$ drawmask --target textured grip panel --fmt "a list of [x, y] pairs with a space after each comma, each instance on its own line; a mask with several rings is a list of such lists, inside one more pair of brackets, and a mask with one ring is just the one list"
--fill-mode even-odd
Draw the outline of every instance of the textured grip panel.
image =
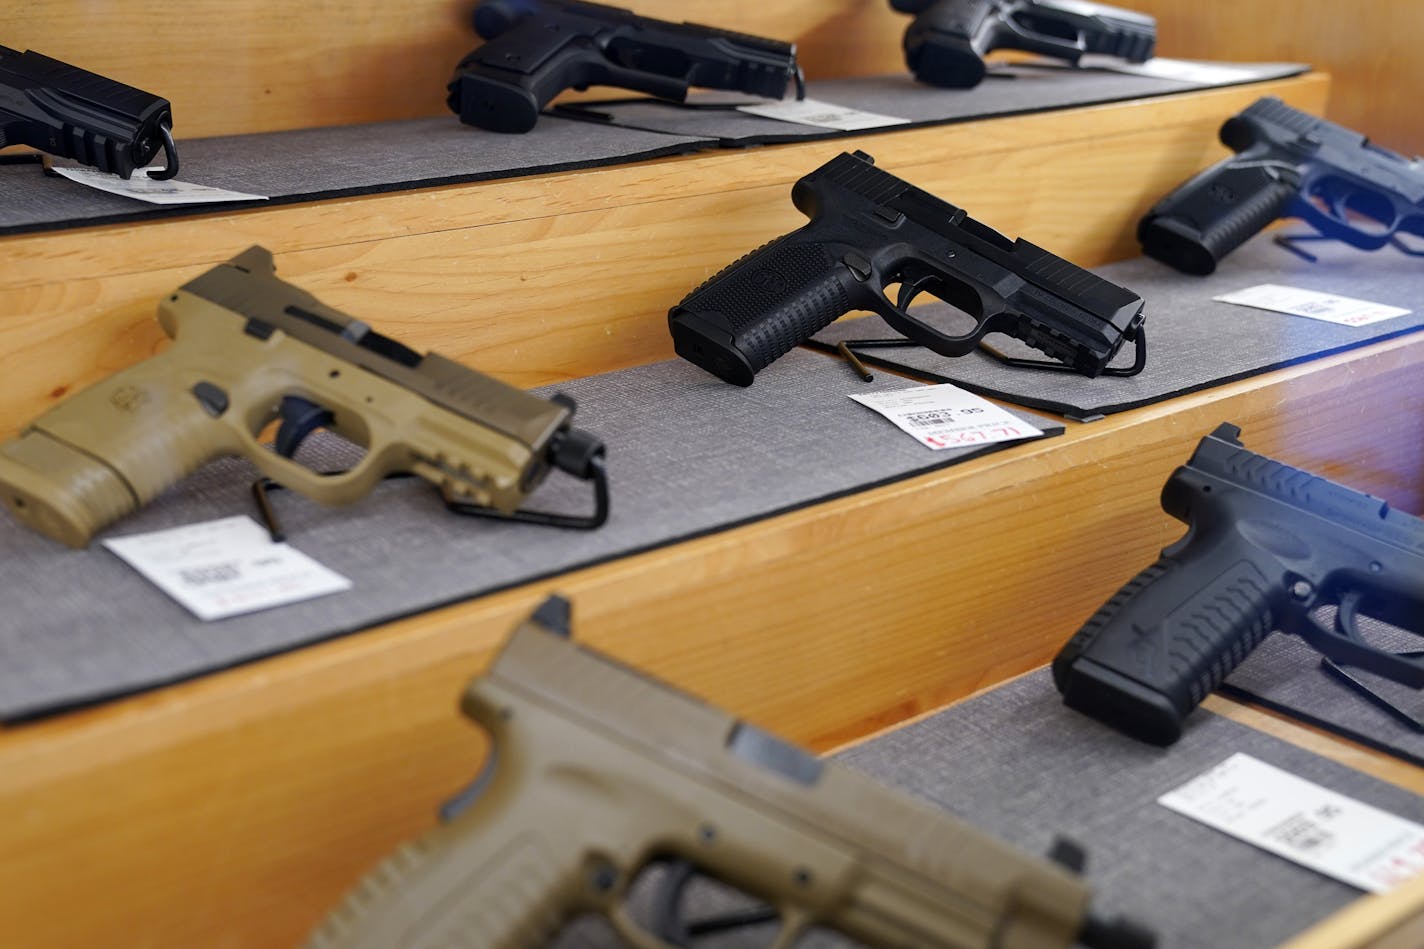
[[972, 88], [983, 79], [986, 69], [983, 56], [990, 44], [999, 7], [991, 0], [970, 0], [970, 2], [933, 3], [907, 27], [903, 42], [907, 65], [919, 81], [944, 88]]
[[1144, 62], [1154, 56], [1156, 37], [1155, 26], [1117, 21], [1103, 17], [1108, 28], [1100, 31], [1090, 30], [1084, 31], [1083, 37], [1086, 52], [1115, 56], [1134, 63]]
[[815, 240], [795, 240], [792, 234], [762, 246], [721, 271], [684, 299], [669, 315], [670, 327], [678, 354], [731, 383], [748, 385], [755, 373], [853, 308], [845, 283], [855, 279], [843, 265], [833, 260], [823, 245]]
[[[1249, 559], [1201, 552], [1189, 563], [1163, 557], [1124, 586], [1067, 643], [1053, 662], [1053, 676], [1067, 704], [1132, 735], [1162, 745], [1179, 738], [1182, 721], [1273, 629], [1267, 579]], [[1202, 572], [1224, 562], [1230, 564], [1201, 586]]]
[[1222, 163], [1184, 184], [1153, 208], [1139, 223], [1138, 236], [1145, 253], [1186, 273], [1204, 275], [1213, 272], [1219, 260], [1281, 216], [1298, 189], [1293, 181], [1282, 179], [1271, 169], [1255, 161], [1233, 164], [1234, 159]]
[[[560, 873], [533, 835], [515, 836], [483, 856], [455, 853], [460, 867], [438, 866], [440, 829], [393, 852], [364, 878], [311, 936], [306, 949], [451, 949], [519, 949], [544, 945], [564, 920], [563, 893], [559, 885]], [[444, 889], [455, 872], [468, 885], [447, 895], [420, 892], [434, 881]]]

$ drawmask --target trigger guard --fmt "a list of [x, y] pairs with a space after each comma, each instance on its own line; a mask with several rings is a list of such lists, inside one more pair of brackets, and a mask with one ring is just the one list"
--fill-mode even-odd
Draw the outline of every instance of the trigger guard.
[[687, 943], [668, 943], [662, 938], [643, 929], [632, 917], [625, 904], [620, 902], [606, 912], [605, 917], [625, 943], [635, 949], [685, 949]]

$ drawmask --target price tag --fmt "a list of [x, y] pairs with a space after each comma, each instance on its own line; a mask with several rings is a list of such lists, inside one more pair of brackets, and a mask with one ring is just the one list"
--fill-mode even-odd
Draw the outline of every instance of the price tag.
[[1215, 297], [1217, 301], [1311, 318], [1349, 326], [1361, 326], [1408, 314], [1410, 310], [1347, 297], [1273, 284], [1265, 284]]
[[864, 111], [808, 98], [803, 100], [787, 99], [779, 101], [738, 106], [738, 110], [751, 114], [783, 121], [845, 131], [850, 131], [906, 124], [911, 120]]
[[1265, 850], [1356, 887], [1376, 893], [1383, 893], [1424, 871], [1424, 826], [1329, 790], [1239, 752], [1211, 770], [1157, 799], [1162, 805]]
[[204, 622], [279, 606], [349, 589], [351, 582], [285, 543], [273, 544], [267, 531], [247, 516], [238, 516], [175, 528], [105, 540], [102, 544]]
[[63, 177], [94, 189], [154, 204], [176, 205], [261, 200], [267, 200], [267, 196], [243, 193], [176, 180], [159, 181], [148, 177], [145, 169], [136, 170], [128, 180], [88, 167], [66, 166], [54, 164], [52, 170]]
[[1040, 430], [998, 406], [953, 385], [941, 384], [887, 392], [848, 395], [853, 400], [879, 413], [922, 444], [934, 450], [969, 447], [1042, 435]]

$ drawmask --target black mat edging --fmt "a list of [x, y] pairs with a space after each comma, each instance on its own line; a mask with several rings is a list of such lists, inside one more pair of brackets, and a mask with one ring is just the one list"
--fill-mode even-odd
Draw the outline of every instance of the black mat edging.
[[[202, 204], [156, 205], [131, 199], [137, 209], [131, 212], [104, 213], [96, 216], [0, 227], [0, 236], [62, 231], [100, 225], [138, 223], [146, 221], [274, 207], [353, 197], [412, 191], [449, 185], [474, 183], [493, 180], [510, 180], [544, 174], [611, 166], [661, 158], [692, 154], [707, 148], [693, 143], [680, 144], [632, 153], [614, 158], [579, 160], [527, 167], [512, 171], [477, 172], [358, 187], [332, 189], [316, 192], [275, 196], [260, 200], [231, 201]], [[669, 133], [647, 130], [651, 133], [673, 137]]]
[[1298, 706], [1273, 700], [1255, 691], [1224, 682], [1216, 688], [1219, 693], [1248, 705], [1265, 709], [1294, 721], [1298, 721], [1419, 767], [1424, 767], [1424, 758], [1369, 734], [1343, 725], [1332, 719], [1306, 711]]
[[[1084, 413], [1077, 407], [1067, 403], [1012, 393], [926, 369], [879, 359], [864, 350], [855, 350], [856, 357], [865, 364], [929, 382], [952, 384], [981, 395], [1021, 406], [1059, 414], [1073, 421], [1086, 422], [1098, 421], [1107, 415], [1158, 403], [1180, 396], [1224, 385], [1280, 369], [1287, 368], [1423, 331], [1424, 325], [1415, 325], [1308, 354], [1193, 384], [1159, 395], [1094, 407], [1093, 413]], [[836, 355], [836, 346], [817, 340], [807, 340], [801, 344], [814, 351]]]
[[[1313, 70], [1309, 64], [1300, 64], [1298, 69], [1273, 76], [1244, 78], [1228, 82], [1198, 83], [1180, 81], [1180, 88], [1126, 94], [1071, 103], [1032, 107], [1013, 108], [992, 112], [925, 120], [916, 120], [872, 128], [852, 130], [824, 129], [819, 132], [753, 135], [737, 137], [720, 136], [712, 132], [704, 133], [721, 148], [753, 147], [858, 137], [870, 134], [886, 133], [1053, 112], [1140, 100], [1157, 99], [1190, 93], [1273, 81], [1305, 74]], [[610, 114], [597, 112], [597, 106], [650, 104], [660, 106], [680, 106], [685, 104], [647, 98], [620, 97], [564, 104], [550, 114], [609, 127], [619, 127], [651, 133], [674, 134], [665, 129], [615, 120]], [[752, 117], [805, 129], [815, 126], [748, 114]], [[1123, 78], [1153, 78], [1120, 73]], [[995, 81], [1012, 81], [1012, 73]], [[812, 87], [808, 85], [807, 98], [814, 98]], [[825, 98], [826, 103], [840, 105], [832, 98]], [[1017, 64], [1023, 68], [1035, 64]], [[966, 90], [944, 90], [952, 93]], [[1109, 73], [1113, 70], [1096, 70]]]
[[[416, 607], [371, 614], [356, 621], [273, 644], [268, 648], [254, 643], [246, 652], [239, 650], [223, 657], [202, 657], [201, 661], [177, 668], [171, 672], [159, 670], [151, 674], [132, 675], [132, 681], [112, 687], [87, 684], [83, 687], [53, 690], [36, 690], [40, 694], [13, 703], [11, 710], [0, 714], [0, 721], [15, 722], [39, 720], [64, 711], [71, 711], [180, 683], [268, 658], [298, 650], [310, 645], [348, 636], [408, 618], [514, 588], [547, 581], [556, 577], [645, 553], [741, 527], [784, 514], [896, 483], [953, 466], [957, 463], [1009, 449], [1019, 442], [1001, 442], [965, 450], [938, 454], [931, 452], [924, 456], [927, 462], [907, 470], [902, 470], [810, 496], [766, 510], [727, 520], [693, 530], [686, 530], [650, 541], [612, 549], [583, 560], [575, 560], [549, 570], [534, 570], [511, 579], [482, 586], [475, 584], [456, 596], [433, 597]], [[883, 426], [884, 436], [897, 442], [905, 437], [882, 419], [875, 419], [861, 406], [854, 406], [846, 399], [847, 412], [858, 418], [861, 412], [874, 430]], [[150, 592], [154, 600], [182, 614], [185, 628], [193, 628], [201, 637], [210, 627], [194, 620], [155, 588]], [[1049, 427], [1042, 435], [1019, 440], [1026, 442], [1062, 434], [1062, 427], [1052, 426], [1051, 419], [1033, 418], [1035, 425]], [[84, 557], [86, 552], [92, 556], [115, 557], [107, 551], [92, 549], [88, 551], [68, 551], [60, 556]], [[28, 533], [18, 523], [0, 524], [0, 529], [21, 531], [21, 537]], [[231, 476], [225, 477], [224, 484], [248, 483], [253, 474], [249, 473], [246, 482]], [[582, 484], [569, 477], [559, 477], [565, 488]], [[148, 584], [136, 573], [131, 576], [131, 584]], [[681, 375], [700, 377], [689, 365]], [[308, 503], [305, 510], [314, 513], [320, 508]], [[56, 660], [63, 660], [64, 649], [56, 650]], [[327, 515], [339, 520], [343, 513], [331, 512]], [[680, 360], [664, 365], [685, 366]], [[614, 504], [618, 503], [617, 484], [615, 484]], [[554, 530], [547, 528], [530, 527], [530, 530]], [[825, 369], [835, 369], [830, 363], [824, 363]], [[823, 363], [817, 355], [812, 363]], [[595, 419], [587, 419], [591, 426], [595, 426]], [[546, 386], [552, 391], [562, 386]], [[49, 543], [35, 537], [36, 543]], [[457, 569], [457, 564], [450, 564], [450, 569]], [[14, 597], [24, 595], [11, 591]], [[481, 523], [472, 519], [471, 524]], [[252, 466], [244, 464], [246, 470]]]

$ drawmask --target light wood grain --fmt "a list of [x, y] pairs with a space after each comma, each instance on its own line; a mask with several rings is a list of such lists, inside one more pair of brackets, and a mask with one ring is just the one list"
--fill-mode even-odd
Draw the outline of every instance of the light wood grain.
[[[415, 0], [396, 4], [379, 0], [306, 0], [251, 0], [239, 5], [206, 0], [159, 6], [97, 4], [83, 0], [10, 0], [0, 12], [0, 36], [11, 47], [28, 47], [170, 99], [178, 135], [188, 138], [451, 114], [445, 104], [446, 86], [460, 58], [481, 43], [470, 22], [475, 0]], [[678, 21], [690, 20], [803, 44], [805, 65], [814, 74], [830, 74], [864, 38], [863, 30], [873, 26], [890, 39], [888, 61], [899, 60], [898, 17], [860, 0], [786, 0], [772, 5], [744, 0], [635, 0], [621, 5], [646, 15]]]
[[[10, 0], [0, 12], [0, 36], [8, 46], [30, 47], [170, 98], [174, 104], [179, 136], [190, 137], [342, 124], [445, 114], [445, 86], [459, 59], [479, 42], [468, 20], [475, 0], [416, 0], [397, 4], [368, 0], [311, 0], [298, 4], [275, 0], [250, 0], [242, 5], [206, 0], [152, 7], [73, 0]], [[1137, 0], [1127, 5], [1158, 18], [1160, 55], [1233, 61], [1300, 60], [1339, 77], [1329, 115], [1387, 145], [1416, 152], [1424, 149], [1424, 120], [1416, 106], [1422, 85], [1415, 42], [1424, 32], [1424, 7], [1413, 0], [1376, 0], [1350, 7], [1330, 0], [1257, 0], [1245, 4], [1203, 3], [1192, 0]], [[909, 17], [896, 14], [881, 0], [782, 0], [776, 4], [743, 0], [631, 0], [622, 5], [649, 16], [705, 23], [799, 43], [802, 65], [810, 78], [897, 73], [905, 70], [901, 41]]]
[[1158, 19], [1159, 55], [1186, 58], [1246, 61], [1291, 61], [1308, 63], [1334, 76], [1334, 91], [1326, 116], [1360, 132], [1380, 144], [1415, 156], [1424, 150], [1424, 114], [1418, 106], [1424, 87], [1424, 70], [1420, 70], [1418, 40], [1424, 33], [1424, 5], [1412, 0], [1378, 0], [1346, 6], [1331, 0], [1259, 0], [1247, 3], [1204, 3], [1193, 0], [1136, 0], [1128, 5]]
[[1350, 767], [1419, 794], [1424, 794], [1424, 770], [1399, 759], [1387, 756], [1324, 731], [1293, 720], [1287, 717], [1218, 695], [1211, 695], [1204, 701], [1202, 707], [1337, 761]]
[[1424, 943], [1424, 876], [1420, 876], [1383, 895], [1368, 895], [1307, 932], [1285, 944], [1281, 949], [1340, 949], [1345, 946], [1360, 949], [1416, 949]]
[[[513, 624], [551, 588], [573, 596], [580, 639], [819, 750], [831, 747], [1041, 665], [1096, 606], [1182, 530], [1157, 507], [1160, 485], [1204, 433], [1226, 418], [1242, 425], [1251, 449], [1318, 470], [1417, 510], [1421, 500], [1424, 344], [1404, 338], [1078, 427], [1058, 440], [1023, 445], [964, 465], [695, 541], [403, 621], [388, 627], [98, 709], [0, 733], [0, 810], [17, 817], [0, 825], [0, 909], [30, 946], [87, 944], [123, 931], [133, 944], [291, 944], [379, 854], [432, 821], [434, 804], [474, 773], [482, 743], [454, 712], [454, 698]], [[1398, 406], [1379, 432], [1358, 425], [1383, 399]], [[86, 912], [65, 912], [82, 897]]]
[[883, 166], [1010, 235], [1025, 237], [1085, 266], [1138, 253], [1131, 227], [1155, 198], [1225, 150], [1207, 133], [1265, 91], [1309, 108], [1323, 103], [1329, 80], [1317, 75], [1197, 94], [836, 141], [666, 159], [590, 171], [127, 225], [0, 239], [7, 266], [0, 270], [0, 437], [7, 436], [64, 396], [158, 351], [165, 341], [154, 317], [157, 299], [208, 268], [256, 242], [276, 251], [279, 275], [417, 349], [441, 352], [525, 388], [673, 357], [665, 313], [692, 288], [746, 251], [805, 222], [788, 199], [793, 181], [843, 150], [861, 146]]

